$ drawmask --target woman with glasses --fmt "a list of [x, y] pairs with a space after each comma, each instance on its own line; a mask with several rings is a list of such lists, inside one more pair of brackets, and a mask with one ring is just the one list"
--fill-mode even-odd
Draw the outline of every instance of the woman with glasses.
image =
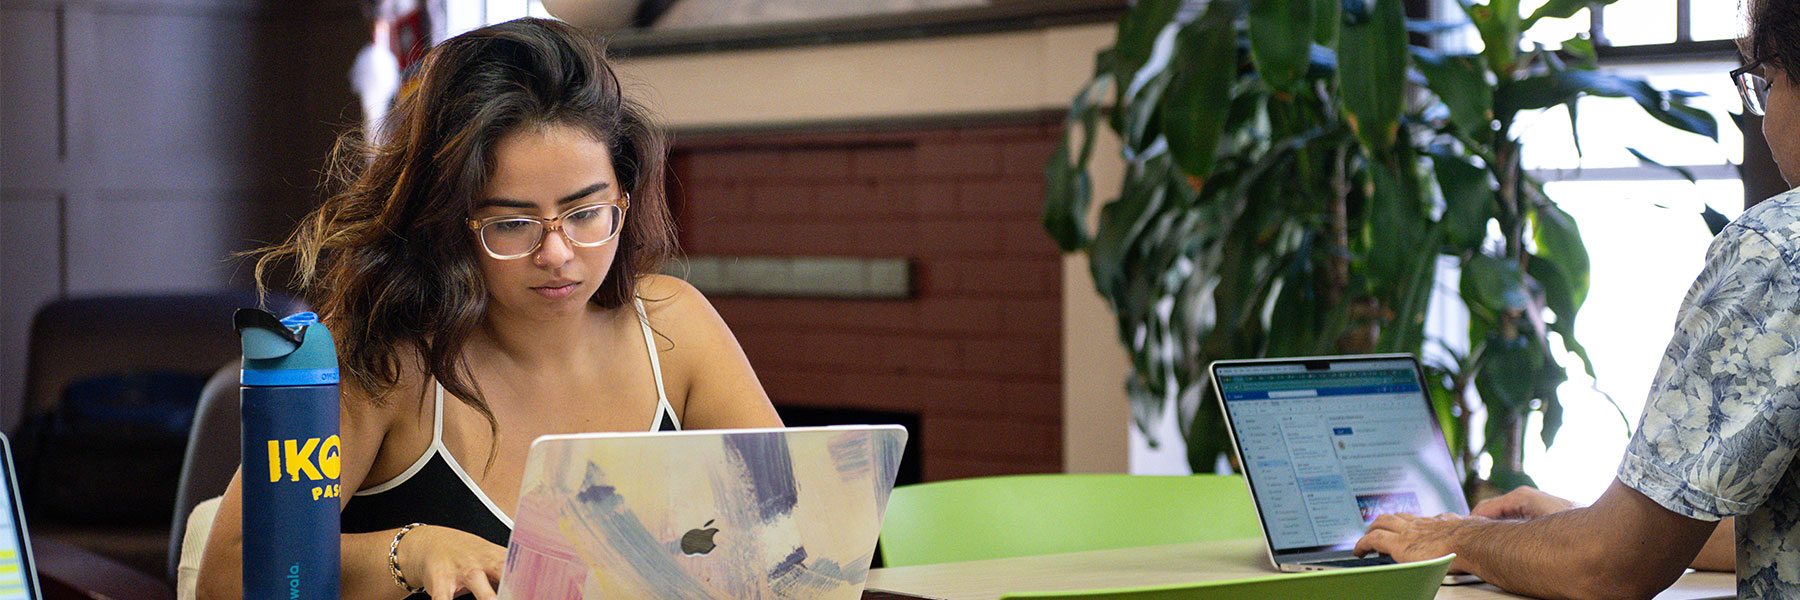
[[[341, 143], [331, 171], [343, 189], [310, 214], [287, 242], [263, 250], [256, 269], [261, 280], [277, 262], [292, 261], [297, 286], [337, 336], [342, 373], [342, 595], [347, 598], [494, 598], [528, 447], [537, 436], [554, 433], [780, 426], [780, 421], [729, 329], [699, 292], [684, 282], [657, 274], [676, 247], [663, 189], [666, 143], [642, 107], [625, 98], [603, 52], [585, 35], [559, 22], [525, 18], [460, 35], [430, 51], [414, 87], [400, 98], [375, 144]], [[202, 564], [200, 590], [204, 598], [240, 598], [240, 486], [234, 479], [223, 500]]]
[[[1718, 563], [1735, 567], [1739, 598], [1800, 598], [1800, 434], [1800, 192], [1798, 188], [1755, 205], [1721, 231], [1708, 250], [1706, 267], [1686, 297], [1637, 429], [1611, 486], [1593, 506], [1580, 508], [1534, 491], [1517, 492], [1475, 509], [1476, 517], [1395, 515], [1378, 518], [1355, 547], [1409, 561], [1456, 553], [1455, 569], [1471, 572], [1507, 590], [1541, 597], [1650, 597], [1672, 584], [1689, 564]], [[1774, 159], [1789, 184], [1800, 184], [1800, 59], [1800, 4], [1790, 0], [1747, 1], [1750, 24], [1741, 46], [1750, 64], [1733, 72], [1748, 113], [1764, 115], [1762, 126]], [[1700, 552], [1710, 538], [1733, 529], [1735, 560]]]

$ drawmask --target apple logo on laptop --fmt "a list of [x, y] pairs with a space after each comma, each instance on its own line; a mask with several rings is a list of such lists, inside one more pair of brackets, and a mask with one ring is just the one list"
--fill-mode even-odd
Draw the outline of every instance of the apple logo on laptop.
[[714, 521], [709, 519], [702, 527], [688, 531], [682, 536], [680, 547], [683, 553], [690, 556], [706, 555], [715, 549], [716, 545], [713, 538], [720, 530], [711, 526]]

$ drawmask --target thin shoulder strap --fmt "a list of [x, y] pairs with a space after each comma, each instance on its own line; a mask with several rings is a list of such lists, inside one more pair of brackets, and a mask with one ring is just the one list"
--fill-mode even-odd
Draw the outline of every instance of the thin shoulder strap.
[[434, 411], [434, 423], [432, 443], [434, 446], [442, 444], [443, 415], [444, 397], [444, 387], [434, 379], [435, 394]]
[[645, 308], [640, 298], [634, 298], [634, 303], [645, 341], [647, 350], [655, 381], [658, 397], [658, 417], [651, 427], [655, 427], [661, 422], [661, 415], [667, 415], [679, 428], [679, 422], [676, 418], [667, 397], [663, 378], [660, 368], [660, 363], [652, 330], [649, 324]]

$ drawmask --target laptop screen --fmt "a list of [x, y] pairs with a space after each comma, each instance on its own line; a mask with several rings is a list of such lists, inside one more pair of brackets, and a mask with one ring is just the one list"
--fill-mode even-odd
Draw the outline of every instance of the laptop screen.
[[19, 521], [21, 513], [18, 499], [16, 495], [15, 475], [12, 471], [13, 466], [10, 456], [10, 447], [0, 435], [0, 469], [5, 469], [0, 474], [0, 509], [0, 600], [37, 600], [35, 574], [32, 567], [23, 524]]
[[1438, 514], [1468, 512], [1453, 465], [1411, 357], [1314, 359], [1280, 362], [1218, 363], [1213, 371], [1270, 546], [1278, 554], [1349, 550], [1376, 516], [1389, 513]]

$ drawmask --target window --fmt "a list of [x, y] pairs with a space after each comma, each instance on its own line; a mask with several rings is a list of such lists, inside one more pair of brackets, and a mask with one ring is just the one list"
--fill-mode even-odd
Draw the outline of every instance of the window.
[[550, 14], [543, 6], [542, 0], [448, 0], [442, 4], [442, 17], [444, 21], [443, 40], [486, 25], [507, 21], [529, 16], [550, 18]]
[[[1626, 99], [1585, 98], [1578, 105], [1581, 152], [1576, 152], [1567, 111], [1559, 108], [1521, 117], [1514, 129], [1524, 144], [1523, 165], [1546, 183], [1546, 191], [1578, 221], [1593, 267], [1590, 293], [1576, 321], [1577, 333], [1593, 359], [1597, 383], [1580, 371], [1578, 358], [1559, 353], [1559, 362], [1571, 368], [1570, 380], [1558, 390], [1566, 411], [1563, 428], [1552, 448], [1543, 448], [1537, 418], [1528, 427], [1525, 465], [1544, 490], [1584, 503], [1596, 499], [1613, 479], [1628, 440], [1621, 411], [1634, 431], [1684, 295], [1703, 265], [1711, 234], [1698, 214], [1707, 206], [1732, 219], [1742, 212], [1743, 188], [1735, 165], [1742, 162], [1743, 137], [1727, 113], [1743, 111], [1727, 72], [1737, 66], [1729, 51], [1719, 52], [1716, 43], [1738, 36], [1739, 14], [1711, 0], [1620, 0], [1591, 19], [1587, 11], [1545, 23], [1529, 41], [1553, 46], [1584, 31], [1608, 47], [1663, 45], [1654, 62], [1603, 58], [1602, 70], [1646, 79], [1658, 88], [1703, 92], [1693, 103], [1711, 112], [1721, 124], [1719, 144], [1659, 124]], [[1436, 302], [1430, 328], [1448, 332], [1466, 328], [1466, 315], [1443, 309], [1453, 305]], [[1439, 38], [1447, 51], [1477, 52], [1481, 44], [1474, 32], [1457, 30]], [[1636, 148], [1655, 161], [1689, 169], [1699, 181], [1693, 184], [1677, 173], [1639, 161], [1626, 148]], [[1454, 0], [1447, 0], [1438, 13], [1461, 17]], [[1524, 11], [1535, 10], [1544, 0], [1525, 0]], [[1454, 295], [1454, 272], [1443, 279]], [[1616, 412], [1607, 395], [1620, 405]]]
[[[1743, 24], [1737, 1], [1724, 0], [1619, 0], [1615, 4], [1598, 8], [1598, 18], [1589, 10], [1583, 10], [1568, 18], [1543, 20], [1526, 37], [1526, 43], [1539, 43], [1552, 48], [1579, 34], [1589, 34], [1601, 47], [1664, 46], [1678, 48], [1700, 42], [1716, 42], [1738, 38]], [[1439, 37], [1440, 47], [1450, 51], [1474, 51], [1480, 48], [1479, 36], [1471, 28]], [[1436, 13], [1453, 22], [1466, 22], [1456, 0], [1438, 0]], [[1528, 15], [1548, 0], [1523, 0], [1521, 10]]]

